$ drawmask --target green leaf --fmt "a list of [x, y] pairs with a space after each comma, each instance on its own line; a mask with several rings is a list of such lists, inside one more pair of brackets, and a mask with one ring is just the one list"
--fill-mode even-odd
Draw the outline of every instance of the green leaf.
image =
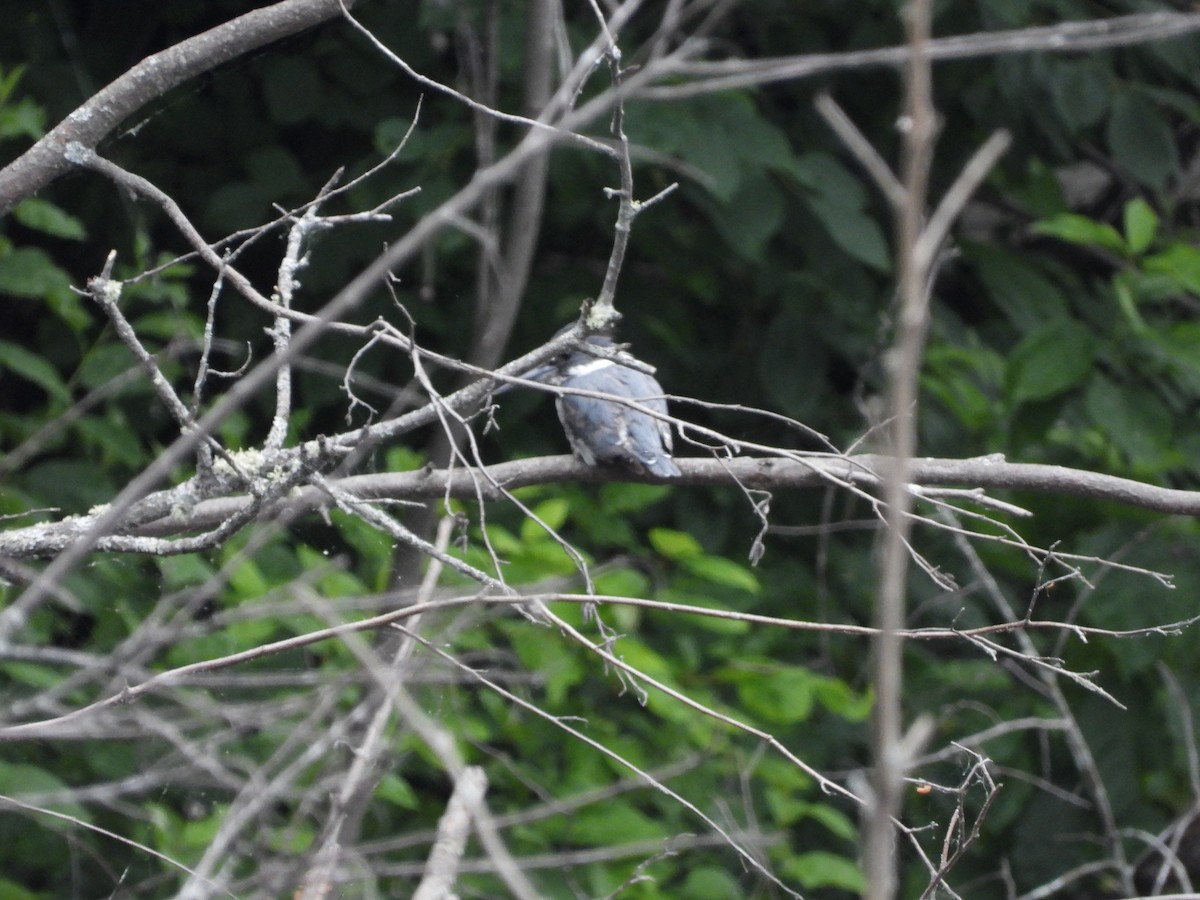
[[801, 155], [787, 171], [803, 186], [802, 199], [816, 217], [820, 225], [840, 248], [853, 258], [882, 272], [890, 270], [890, 257], [887, 240], [876, 222], [866, 211], [868, 197], [859, 180], [833, 156], [822, 152], [812, 152]]
[[[11, 95], [19, 83], [27, 68], [25, 64], [19, 64], [11, 67], [7, 74], [0, 74], [0, 105], [3, 105]], [[0, 73], [3, 73], [3, 68], [0, 66]]]
[[644, 484], [611, 482], [602, 486], [599, 493], [600, 503], [604, 513], [610, 515], [617, 514], [624, 515], [644, 509], [667, 497], [672, 492], [668, 486]]
[[54, 668], [31, 663], [11, 661], [0, 664], [0, 670], [7, 676], [19, 682], [41, 689], [48, 689], [61, 682], [61, 672]]
[[1057, 112], [1074, 132], [1097, 124], [1108, 110], [1110, 95], [1110, 87], [1103, 71], [1089, 59], [1079, 60], [1059, 60], [1051, 71], [1047, 86]]
[[857, 831], [853, 820], [835, 807], [822, 803], [812, 803], [805, 812], [806, 816], [819, 822], [833, 834], [847, 841], [853, 842], [857, 836]]
[[231, 230], [250, 226], [269, 214], [271, 205], [279, 195], [271, 193], [264, 186], [248, 180], [238, 181], [231, 180], [208, 193], [202, 216], [205, 223], [219, 231]]
[[223, 804], [219, 804], [212, 808], [208, 815], [202, 818], [183, 822], [176, 836], [177, 846], [195, 850], [210, 845], [219, 830], [228, 812], [228, 808]]
[[394, 545], [385, 534], [367, 524], [357, 517], [346, 514], [339, 510], [332, 510], [329, 515], [344, 540], [357, 551], [359, 558], [359, 570], [368, 581], [378, 590], [382, 590], [386, 585], [393, 561]]
[[[771, 320], [761, 339], [756, 362], [759, 382], [773, 404], [773, 409], [803, 422], [820, 415], [824, 397], [829, 349], [820, 330], [812, 328], [812, 311], [797, 304], [786, 304]], [[797, 358], [806, 361], [802, 366], [794, 365]]]
[[1159, 472], [1171, 466], [1174, 460], [1173, 445], [1173, 416], [1157, 397], [1150, 392], [1135, 385], [1123, 385], [1119, 387], [1107, 378], [1097, 374], [1092, 380], [1085, 395], [1085, 406], [1095, 426], [1119, 448], [1139, 472], [1147, 475]]
[[113, 487], [110, 481], [111, 473], [93, 462], [77, 458], [63, 458], [38, 462], [28, 469], [25, 484], [28, 490], [37, 497], [40, 505], [58, 506], [73, 512], [84, 511], [111, 499]]
[[701, 866], [689, 869], [687, 877], [679, 891], [678, 896], [700, 900], [736, 900], [744, 895], [736, 879], [725, 870], [712, 866]]
[[758, 579], [749, 568], [725, 557], [704, 555], [684, 557], [681, 562], [690, 573], [706, 581], [752, 594], [758, 594], [761, 588]]
[[[244, 619], [233, 622], [221, 632], [200, 640], [213, 640], [212, 646], [221, 646], [220, 653], [226, 653], [257, 646], [283, 635], [299, 635], [321, 627], [325, 623], [315, 617], [288, 616], [277, 618], [268, 617]], [[207, 656], [204, 651], [193, 656]]]
[[62, 290], [55, 290], [45, 296], [46, 304], [50, 311], [66, 325], [76, 336], [81, 334], [92, 325], [93, 320], [91, 316], [85, 309], [81, 297], [71, 292], [68, 285], [64, 283]]
[[586, 807], [570, 817], [565, 828], [565, 839], [585, 846], [606, 847], [630, 841], [655, 839], [665, 837], [664, 823], [651, 819], [620, 798], [612, 798], [607, 802]]
[[650, 589], [650, 581], [644, 573], [632, 568], [620, 568], [598, 572], [594, 579], [597, 593], [614, 596], [641, 597], [646, 596]]
[[866, 882], [861, 871], [852, 860], [823, 851], [811, 851], [785, 861], [781, 868], [785, 875], [796, 880], [804, 887], [810, 889], [825, 887], [834, 887], [860, 894], [865, 890]]
[[1185, 322], [1174, 325], [1165, 331], [1155, 333], [1154, 337], [1159, 348], [1169, 362], [1176, 376], [1182, 379], [1188, 384], [1193, 395], [1200, 393], [1200, 322]]
[[1144, 259], [1143, 265], [1147, 272], [1169, 275], [1181, 289], [1200, 296], [1200, 250], [1188, 244], [1182, 243], [1173, 243], [1162, 252]]
[[317, 73], [317, 69], [306, 60], [293, 56], [274, 56], [265, 67], [261, 82], [268, 113], [273, 121], [286, 125], [296, 125], [313, 116], [319, 104], [324, 83]]
[[1024, 258], [993, 247], [975, 245], [968, 250], [989, 297], [998, 305], [1012, 324], [1021, 332], [1030, 331], [1048, 321], [1068, 317], [1068, 306], [1061, 290], [1045, 273]]
[[315, 576], [314, 584], [321, 596], [327, 598], [360, 596], [370, 591], [370, 587], [361, 580], [356, 573], [344, 570], [331, 562], [328, 551], [323, 552], [310, 546], [300, 545], [295, 548], [296, 560], [303, 569], [310, 577]]
[[851, 257], [881, 272], [888, 272], [891, 265], [887, 240], [877, 222], [866, 212], [852, 208], [837, 198], [824, 194], [805, 196], [806, 205], [813, 211], [821, 225], [837, 245]]
[[1131, 251], [1135, 254], [1140, 254], [1148, 248], [1155, 238], [1159, 224], [1158, 217], [1150, 205], [1140, 197], [1129, 201], [1124, 208], [1124, 223], [1125, 239]]
[[385, 469], [392, 472], [401, 471], [409, 471], [421, 468], [425, 463], [425, 458], [423, 454], [407, 446], [398, 445], [389, 448], [385, 455]]
[[215, 571], [210, 562], [195, 554], [183, 554], [181, 555], [156, 558], [155, 562], [163, 578], [163, 586], [172, 591], [205, 583], [212, 577]]
[[795, 159], [794, 151], [785, 132], [760, 111], [752, 94], [741, 91], [730, 91], [700, 99], [707, 108], [706, 117], [718, 119], [725, 138], [735, 148], [739, 158], [748, 169], [766, 167], [781, 171], [788, 169]]
[[55, 399], [64, 402], [70, 402], [71, 396], [69, 389], [52, 366], [42, 358], [18, 345], [7, 341], [0, 341], [0, 367], [35, 383]]
[[759, 665], [735, 664], [717, 673], [718, 679], [735, 683], [740, 702], [752, 713], [767, 722], [789, 724], [805, 721], [811, 716], [815, 699], [814, 688], [821, 677], [804, 668], [784, 666], [772, 663], [764, 663]]
[[[730, 607], [710, 597], [705, 597], [702, 588], [698, 590], [695, 584], [689, 583], [693, 579], [682, 579], [680, 583], [658, 590], [653, 598], [667, 604], [676, 604], [711, 609], [715, 612], [726, 612]], [[751, 624], [744, 620], [716, 615], [697, 615], [689, 617], [690, 626], [712, 633], [734, 635], [745, 634], [752, 630]]]
[[412, 125], [412, 119], [399, 117], [382, 118], [375, 127], [373, 141], [376, 152], [382, 156], [387, 156], [396, 149], [409, 131]]
[[242, 560], [233, 571], [229, 578], [230, 587], [236, 592], [238, 600], [253, 600], [261, 597], [266, 594], [270, 587], [270, 583], [261, 569], [253, 559], [248, 558]]
[[854, 209], [863, 209], [866, 205], [868, 196], [859, 179], [833, 155], [820, 151], [810, 151], [800, 155], [786, 171], [811, 192], [833, 199], [840, 198], [845, 205]]
[[1049, 324], [1028, 336], [1012, 351], [1006, 382], [1006, 390], [1011, 407], [1015, 407], [1026, 402], [1047, 399], [1084, 383], [1090, 375], [1095, 354], [1095, 341], [1091, 332], [1077, 322], [1065, 320]]
[[729, 91], [672, 104], [632, 106], [627, 113], [626, 130], [634, 141], [662, 152], [676, 154], [701, 174], [701, 181], [712, 197], [724, 204], [729, 203], [742, 188], [744, 178], [763, 180], [764, 171], [784, 171], [794, 164], [793, 152], [785, 133], [760, 113], [753, 99], [745, 92]]
[[1113, 280], [1112, 286], [1120, 309], [1135, 334], [1146, 335], [1150, 330], [1138, 309], [1138, 305], [1131, 287], [1131, 278], [1125, 277], [1127, 273], [1119, 273]]
[[137, 431], [123, 421], [116, 421], [90, 416], [75, 421], [74, 427], [78, 434], [90, 444], [98, 448], [104, 453], [107, 462], [118, 462], [133, 468], [142, 463], [144, 458], [142, 446], [139, 440]]
[[627, 637], [620, 642], [617, 652], [625, 662], [635, 669], [672, 687], [676, 686], [673, 674], [672, 661], [638, 639]]
[[744, 178], [727, 203], [716, 208], [711, 214], [714, 224], [731, 247], [747, 260], [754, 262], [761, 260], [766, 243], [779, 231], [784, 219], [785, 207], [781, 192], [771, 176], [755, 176]]
[[243, 161], [255, 189], [265, 192], [271, 199], [306, 188], [300, 163], [290, 151], [281, 146], [270, 146], [255, 151], [247, 155]]
[[[508, 572], [510, 578], [517, 583], [536, 581], [553, 576], [568, 576], [576, 571], [576, 563], [573, 557], [556, 541], [545, 539], [534, 541], [524, 541], [512, 550], [507, 552], [511, 554]], [[489, 571], [495, 566], [488, 555], [481, 547], [477, 557], [470, 561], [479, 568]], [[585, 552], [584, 559], [588, 558]]]
[[45, 133], [46, 111], [30, 98], [24, 98], [16, 103], [0, 106], [0, 141], [18, 137], [26, 137], [36, 141]]
[[710, 98], [699, 98], [690, 102], [662, 105], [637, 105], [630, 108], [626, 118], [626, 130], [632, 140], [638, 144], [655, 147], [661, 152], [674, 153], [697, 170], [704, 187], [718, 200], [727, 201], [740, 186], [742, 168], [739, 164], [733, 143], [705, 131], [714, 125], [707, 111], [714, 106]]
[[0, 900], [40, 900], [44, 895], [36, 894], [17, 884], [4, 878], [0, 878]]
[[34, 196], [23, 201], [14, 208], [13, 214], [17, 221], [28, 228], [57, 237], [73, 240], [83, 240], [86, 236], [86, 231], [82, 222], [48, 201]]
[[569, 501], [562, 496], [544, 501], [533, 508], [532, 512], [541, 522], [531, 518], [524, 519], [521, 524], [521, 540], [527, 542], [551, 540], [547, 530], [558, 531], [566, 521], [570, 508]]
[[870, 691], [858, 693], [847, 683], [837, 678], [825, 677], [816, 681], [814, 687], [817, 701], [832, 713], [848, 721], [861, 722], [867, 718], [874, 704], [874, 698]]
[[557, 708], [566, 701], [570, 691], [584, 681], [588, 672], [575, 653], [567, 652], [554, 642], [545, 640], [544, 636], [528, 630], [514, 632], [512, 640], [514, 650], [524, 666], [541, 680], [550, 705]]
[[997, 172], [993, 178], [1006, 194], [1010, 195], [1028, 210], [1033, 217], [1046, 218], [1068, 210], [1060, 182], [1053, 168], [1038, 158], [1031, 158], [1027, 164], [1024, 177], [1013, 179], [1006, 179], [1002, 172]]
[[395, 806], [404, 810], [413, 811], [419, 809], [420, 801], [409, 782], [390, 772], [381, 779], [376, 789], [375, 795]]
[[0, 258], [0, 292], [22, 297], [41, 299], [51, 294], [70, 290], [70, 280], [66, 273], [55, 265], [47, 253], [38, 248], [19, 248]]
[[1076, 244], [1099, 247], [1124, 256], [1127, 252], [1126, 242], [1112, 226], [1078, 214], [1070, 213], [1062, 213], [1050, 219], [1037, 223], [1032, 227], [1035, 233], [1051, 236]]
[[106, 343], [97, 345], [89, 350], [81, 362], [76, 374], [77, 379], [82, 386], [89, 389], [95, 389], [139, 366], [126, 347], [117, 343]]
[[959, 423], [972, 429], [985, 429], [995, 417], [997, 405], [995, 401], [1004, 369], [1004, 359], [974, 340], [968, 348], [939, 343], [931, 345], [927, 358], [926, 372], [921, 379], [922, 388], [939, 399]]
[[1138, 180], [1150, 188], [1159, 188], [1179, 170], [1179, 163], [1174, 136], [1170, 126], [1149, 99], [1137, 91], [1126, 89], [1117, 93], [1107, 128], [1107, 141], [1116, 161]]
[[676, 561], [703, 555], [703, 548], [690, 533], [663, 528], [654, 528], [649, 533], [649, 539], [652, 546], [658, 553], [667, 558]]
[[[0, 796], [12, 796], [19, 797], [23, 794], [34, 793], [53, 793], [63, 797], [69, 797], [73, 794], [69, 789], [69, 785], [47, 770], [31, 764], [13, 763], [0, 760]], [[86, 823], [91, 822], [93, 817], [83, 805], [67, 800], [59, 800], [46, 804], [49, 808], [78, 818]]]

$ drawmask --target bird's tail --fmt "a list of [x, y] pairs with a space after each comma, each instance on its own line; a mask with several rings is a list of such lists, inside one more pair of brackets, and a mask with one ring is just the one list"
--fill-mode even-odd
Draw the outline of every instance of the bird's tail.
[[642, 461], [645, 467], [648, 472], [663, 478], [676, 478], [681, 476], [681, 472], [671, 458], [665, 455], [661, 456], [656, 455], [647, 460]]

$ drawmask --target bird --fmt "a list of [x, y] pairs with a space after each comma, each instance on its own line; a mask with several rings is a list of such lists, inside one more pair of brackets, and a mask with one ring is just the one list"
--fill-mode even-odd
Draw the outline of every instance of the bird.
[[[556, 398], [557, 412], [574, 455], [587, 465], [615, 465], [639, 474], [671, 479], [682, 474], [671, 457], [672, 436], [670, 423], [624, 403], [564, 392]], [[662, 388], [655, 377], [620, 361], [640, 362], [615, 344], [610, 334], [601, 332], [588, 336], [580, 347], [571, 348], [545, 365], [526, 372], [523, 377], [560, 387], [591, 391], [631, 400], [656, 413], [667, 415], [667, 405]], [[604, 356], [589, 352], [588, 347], [604, 351]]]

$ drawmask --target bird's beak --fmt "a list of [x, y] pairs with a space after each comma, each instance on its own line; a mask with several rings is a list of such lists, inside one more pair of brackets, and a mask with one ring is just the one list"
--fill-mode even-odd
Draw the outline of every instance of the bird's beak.
[[[556, 367], [552, 363], [534, 368], [523, 373], [519, 377], [529, 380], [544, 382], [556, 371]], [[521, 387], [519, 384], [512, 382], [505, 382], [492, 392], [493, 396], [497, 396], [508, 392], [513, 389]]]

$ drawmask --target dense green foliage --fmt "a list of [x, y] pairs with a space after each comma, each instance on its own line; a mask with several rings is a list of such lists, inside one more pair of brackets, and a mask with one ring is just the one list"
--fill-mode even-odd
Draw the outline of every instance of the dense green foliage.
[[[962, 220], [940, 271], [922, 383], [921, 455], [959, 457], [999, 452], [1193, 490], [1200, 481], [1200, 281], [1194, 153], [1200, 128], [1200, 46], [1193, 37], [1127, 49], [1007, 56], [938, 64], [935, 84], [942, 125], [933, 185], [937, 197], [992, 130], [1010, 128], [1015, 144]], [[750, 406], [798, 419], [843, 449], [864, 434], [882, 384], [893, 282], [889, 209], [811, 104], [828, 90], [887, 159], [896, 159], [900, 82], [892, 69], [872, 68], [628, 109], [639, 197], [680, 180], [681, 190], [637, 219], [618, 294], [624, 336], [657, 370], [681, 417], [748, 440], [813, 451], [825, 446]], [[810, 896], [842, 896], [859, 888], [857, 811], [762, 741], [656, 690], [631, 685], [576, 644], [517, 615], [484, 608], [430, 624], [428, 639], [561, 722], [540, 716], [430, 654], [409, 689], [491, 779], [487, 800], [517, 858], [612, 849], [528, 872], [547, 897], [607, 896], [652, 859], [620, 896], [712, 898], [777, 895], [676, 798], [640, 786], [627, 767], [558, 727], [564, 723], [653, 774], [725, 829], [746, 836], [783, 883]], [[163, 214], [88, 173], [64, 177], [0, 222], [0, 516], [50, 508], [77, 513], [108, 500], [178, 433], [102, 315], [77, 292], [115, 247], [120, 278], [169, 263], [187, 249]], [[240, 536], [216, 552], [158, 559], [94, 554], [0, 654], [0, 703], [6, 723], [42, 718], [85, 704], [151, 672], [244, 650], [388, 607], [393, 542], [337, 512], [267, 536]], [[336, 22], [231, 65], [171, 93], [98, 150], [170, 193], [210, 241], [310, 199], [338, 167], [362, 173], [393, 148], [412, 122], [421, 89]], [[354, 709], [371, 683], [351, 645], [329, 641], [246, 666], [260, 681], [196, 681], [181, 700], [138, 700], [162, 728], [122, 739], [0, 743], [0, 793], [112, 831], [191, 867], [230, 813], [236, 791], [183, 750], [196, 740], [237, 772], [279, 771], [310, 716]], [[756, 568], [746, 561], [761, 525], [741, 490], [615, 484], [527, 488], [520, 499], [585, 554], [598, 592], [830, 623], [870, 624], [874, 587], [871, 529], [771, 534]], [[788, 751], [838, 781], [869, 762], [867, 639], [605, 605], [619, 658], [689, 698], [772, 735]], [[995, 542], [973, 545], [1013, 613], [1122, 631], [1189, 618], [1200, 592], [1196, 524], [1107, 503], [1024, 493], [1006, 498], [1035, 514], [1009, 523], [1032, 545], [1172, 574], [1174, 591], [1148, 576], [1075, 559], [1086, 577], [1037, 589], [1066, 570]], [[1031, 635], [1042, 653], [1089, 672], [1125, 709], [1064, 680], [1060, 683], [1122, 827], [1157, 833], [1196, 801], [1186, 767], [1190, 733], [1173, 682], [1194, 714], [1200, 689], [1196, 633], [1082, 640], [1058, 631]], [[8, 0], [0, 36], [0, 163], [8, 162], [86, 97], [144, 56], [242, 11], [242, 3], [146, 4], [138, 16], [112, 16], [104, 2], [58, 5]], [[1001, 896], [1001, 866], [1022, 892], [1109, 853], [1072, 747], [1056, 728], [1015, 730], [983, 746], [1004, 786], [950, 882], [969, 896]], [[415, 185], [392, 224], [350, 225], [315, 244], [302, 298], [314, 310], [405, 228], [469, 180], [478, 160], [470, 110], [426, 91], [417, 127], [397, 162], [330, 213], [364, 209]], [[540, 343], [600, 288], [617, 208], [601, 192], [618, 177], [610, 160], [562, 147], [552, 154], [544, 224], [509, 356]], [[171, 894], [181, 872], [147, 853], [75, 823], [0, 803], [0, 898]], [[936, 717], [932, 750], [1001, 722], [1061, 716], [1028, 666], [1004, 665], [968, 642], [917, 642], [906, 651], [906, 714]], [[442, 766], [416, 732], [396, 726], [391, 758], [363, 822], [354, 896], [404, 896], [420, 872], [450, 788]], [[711, 36], [721, 54], [755, 57], [888, 46], [903, 41], [895, 0], [809, 3], [747, 0]], [[213, 275], [194, 260], [168, 265], [125, 289], [124, 312], [182, 393], [191, 383]], [[423, 343], [453, 356], [468, 352], [479, 256], [471, 237], [447, 229], [396, 287]], [[363, 3], [361, 20], [417, 71], [450, 85], [463, 79], [464, 34], [485, 31], [485, 4]], [[256, 860], [281, 859], [278, 895], [290, 894], [350, 753], [338, 744], [295, 779], [314, 801], [284, 796], [257, 812], [253, 839], [230, 883], [257, 878]], [[511, 583], [580, 586], [575, 561], [512, 505], [460, 506], [463, 557], [487, 566], [484, 530]], [[915, 549], [962, 588], [952, 591], [913, 571], [910, 624], [968, 627], [1003, 621], [970, 559], [947, 533], [918, 527]], [[1139, 10], [1135, 0], [980, 0], [940, 5], [936, 34], [959, 34]], [[340, 377], [359, 345], [330, 337], [299, 366], [294, 430], [301, 439], [344, 429], [348, 403]], [[489, 462], [566, 450], [550, 403], [513, 393], [481, 442]], [[217, 313], [218, 365], [231, 370], [270, 351], [266, 317], [226, 299]], [[772, 496], [771, 525], [810, 526], [870, 517], [865, 502], [818, 490]], [[498, 5], [500, 108], [516, 109], [523, 65], [521, 5]], [[356, 362], [357, 394], [382, 410], [412, 375], [407, 359], [374, 351]], [[906, 822], [942, 824], [919, 839], [935, 859], [956, 798], [940, 791], [906, 798]], [[224, 424], [220, 437], [232, 448], [261, 443], [273, 402], [266, 396]], [[266, 239], [245, 252], [240, 265], [260, 285], [273, 285], [281, 241]], [[429, 434], [371, 457], [367, 470], [422, 465]], [[917, 777], [956, 786], [970, 761], [949, 753], [918, 769]], [[917, 896], [930, 879], [913, 852], [904, 850], [905, 895]], [[124, 667], [72, 681], [81, 660], [117, 654]], [[493, 875], [465, 874], [460, 896], [497, 896]], [[571, 9], [568, 27], [576, 47], [593, 37], [591, 14]], [[131, 659], [119, 655], [149, 616], [162, 627]], [[1102, 874], [1062, 894], [1094, 897], [1116, 886]], [[354, 318], [397, 317], [382, 290]], [[561, 616], [594, 634], [582, 606], [558, 604]], [[656, 23], [647, 17], [621, 37], [631, 51]], [[250, 723], [236, 709], [268, 703], [276, 713]], [[510, 147], [522, 132], [503, 124], [496, 140]], [[983, 797], [965, 798], [972, 821]]]

